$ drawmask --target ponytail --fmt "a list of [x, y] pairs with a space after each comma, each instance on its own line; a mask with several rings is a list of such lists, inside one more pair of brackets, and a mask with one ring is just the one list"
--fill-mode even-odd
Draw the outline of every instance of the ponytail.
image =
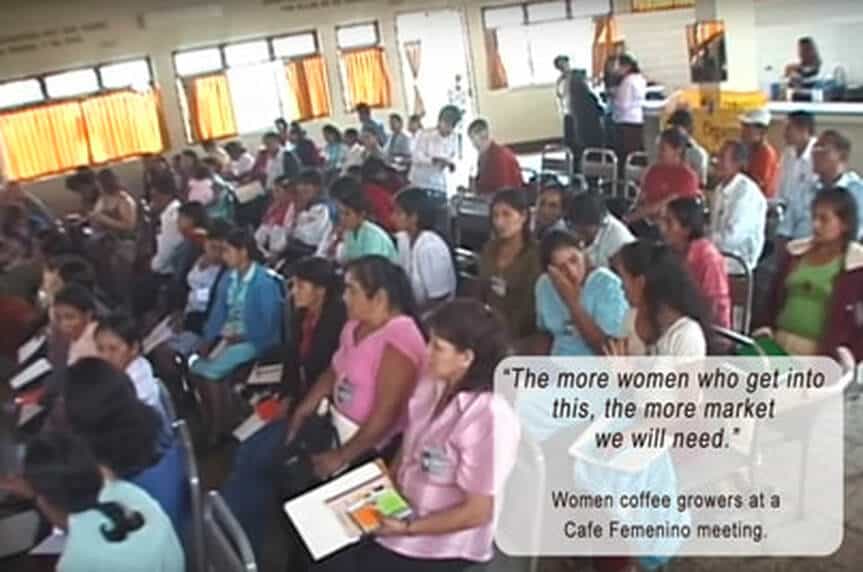
[[100, 528], [103, 537], [110, 542], [122, 542], [128, 537], [130, 533], [141, 529], [145, 523], [143, 516], [138, 511], [127, 511], [121, 504], [114, 502], [98, 503], [94, 508], [100, 512], [111, 521], [112, 528], [103, 524]]
[[362, 287], [366, 295], [371, 297], [381, 290], [386, 291], [391, 309], [412, 318], [423, 337], [427, 338], [424, 324], [420, 318], [418, 308], [410, 281], [402, 267], [379, 255], [369, 255], [351, 261], [346, 268]]

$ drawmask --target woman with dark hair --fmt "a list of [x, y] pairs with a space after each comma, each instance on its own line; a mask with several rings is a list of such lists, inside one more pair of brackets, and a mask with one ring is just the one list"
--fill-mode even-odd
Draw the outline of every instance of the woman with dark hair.
[[180, 531], [187, 505], [181, 447], [176, 442], [164, 450], [160, 441], [160, 418], [155, 410], [138, 399], [131, 381], [126, 375], [101, 359], [85, 358], [68, 369], [61, 401], [55, 406], [58, 425], [81, 436], [111, 479], [125, 479], [147, 491], [162, 507], [173, 523], [176, 531]]
[[313, 457], [314, 470], [322, 478], [327, 477], [373, 451], [382, 451], [403, 428], [405, 407], [414, 389], [425, 362], [426, 348], [410, 283], [401, 268], [382, 256], [368, 256], [350, 262], [346, 268], [344, 298], [347, 309], [348, 321], [341, 334], [339, 348], [333, 357], [331, 366], [323, 373], [293, 413], [288, 433], [293, 436], [326, 398], [331, 399], [334, 422], [341, 436], [341, 447]]
[[412, 187], [399, 192], [395, 199], [394, 219], [397, 231], [396, 240], [399, 263], [409, 277], [417, 303], [421, 308], [428, 308], [447, 300], [455, 294], [457, 283], [452, 254], [449, 245], [435, 229], [437, 220], [437, 205], [432, 195], [424, 189]]
[[307, 132], [298, 121], [293, 121], [290, 125], [288, 136], [289, 142], [294, 146], [294, 150], [301, 164], [301, 167], [308, 168], [317, 168], [321, 166], [323, 161], [319, 150], [314, 142], [307, 136]]
[[792, 355], [824, 355], [836, 358], [837, 349], [844, 346], [851, 350], [858, 362], [863, 358], [863, 248], [855, 239], [858, 227], [858, 205], [851, 193], [841, 188], [819, 190], [812, 204], [813, 233], [811, 237], [790, 242], [780, 264], [773, 291], [768, 298], [768, 309], [764, 325], [769, 326], [767, 331], [786, 352]]
[[711, 330], [711, 311], [674, 251], [665, 245], [642, 240], [623, 246], [613, 260], [613, 267], [622, 280], [627, 299], [632, 309], [628, 316], [625, 329], [627, 336], [624, 340], [610, 340], [605, 351], [610, 355], [646, 355], [704, 357], [707, 353]]
[[463, 299], [444, 304], [430, 317], [429, 372], [420, 382], [408, 406], [408, 421], [400, 450], [389, 469], [396, 486], [411, 506], [415, 517], [408, 521], [385, 519], [376, 539], [335, 557], [325, 568], [349, 571], [371, 569], [384, 572], [409, 570], [438, 571], [459, 571], [491, 559], [494, 509], [504, 483], [515, 462], [515, 453], [520, 437], [519, 423], [509, 404], [493, 391], [494, 370], [499, 362], [508, 355], [510, 348], [503, 321], [496, 312], [476, 301]]
[[425, 188], [446, 192], [447, 188], [446, 171], [455, 171], [455, 164], [459, 149], [458, 136], [455, 130], [462, 118], [462, 113], [456, 106], [448, 105], [441, 109], [435, 129], [424, 130], [419, 133], [415, 137], [410, 174], [409, 178], [412, 185]]
[[264, 267], [253, 236], [247, 230], [237, 229], [228, 235], [223, 253], [223, 260], [229, 271], [228, 279], [221, 283], [203, 330], [203, 344], [198, 351], [199, 359], [195, 360], [193, 355], [190, 371], [192, 375], [202, 380], [198, 385], [202, 390], [210, 415], [212, 440], [218, 438], [225, 424], [226, 394], [212, 383], [222, 381], [239, 367], [252, 361], [278, 346], [282, 339], [283, 298], [281, 280], [273, 273]]
[[350, 177], [343, 177], [334, 182], [331, 192], [336, 198], [339, 207], [340, 221], [343, 231], [343, 256], [345, 263], [365, 256], [374, 255], [384, 256], [394, 262], [398, 259], [392, 238], [378, 225], [367, 219], [372, 212], [372, 208], [362, 190], [361, 184], [356, 180]]
[[124, 313], [115, 313], [99, 320], [95, 335], [96, 343], [100, 357], [120, 371], [125, 373], [132, 382], [139, 400], [153, 408], [162, 415], [164, 414], [160, 399], [160, 389], [149, 362], [141, 353], [141, 332], [132, 317]]
[[94, 298], [85, 287], [75, 282], [65, 287], [56, 295], [52, 309], [52, 322], [60, 339], [68, 345], [68, 352], [66, 363], [70, 365], [85, 357], [98, 356], [98, 351], [95, 340], [95, 333], [97, 325], [95, 319], [96, 308]]
[[699, 199], [681, 198], [672, 201], [666, 206], [660, 218], [660, 230], [665, 241], [684, 262], [695, 284], [699, 286], [702, 294], [712, 307], [712, 319], [715, 324], [728, 328], [731, 323], [731, 300], [729, 280], [724, 257], [713, 243], [706, 236], [706, 224], [703, 204]]
[[338, 128], [334, 125], [328, 124], [322, 128], [323, 137], [326, 143], [323, 150], [325, 170], [337, 172], [343, 167], [347, 158], [347, 146], [343, 143], [342, 135]]
[[274, 479], [278, 457], [275, 453], [284, 441], [288, 420], [284, 415], [287, 406], [304, 397], [312, 384], [329, 368], [333, 356], [338, 348], [342, 330], [347, 319], [345, 305], [342, 299], [342, 282], [333, 263], [323, 258], [309, 257], [297, 262], [294, 268], [292, 292], [294, 309], [292, 334], [285, 349], [284, 367], [285, 397], [281, 402], [274, 420], [241, 444], [235, 455], [231, 474], [222, 489], [222, 494], [246, 532], [255, 551], [260, 554], [267, 530], [278, 517], [280, 499], [277, 494], [277, 484]]
[[24, 479], [33, 491], [38, 508], [53, 525], [66, 531], [67, 540], [56, 568], [60, 572], [91, 572], [138, 571], [181, 572], [185, 569], [183, 549], [164, 511], [145, 491], [127, 481], [106, 479], [87, 445], [75, 435], [64, 433], [50, 433], [35, 438], [27, 447], [24, 464]]
[[395, 223], [393, 219], [393, 212], [395, 208], [393, 193], [387, 186], [390, 179], [390, 169], [384, 161], [377, 157], [369, 157], [362, 165], [360, 173], [362, 184], [362, 190], [371, 208], [376, 223], [389, 232], [395, 232]]
[[533, 291], [541, 270], [536, 244], [531, 235], [529, 205], [523, 191], [512, 189], [497, 192], [491, 201], [492, 224], [492, 238], [484, 245], [479, 262], [479, 277], [481, 285], [480, 299], [501, 313], [505, 320], [512, 338], [518, 340], [524, 339], [535, 333], [536, 323]]
[[641, 71], [637, 61], [629, 54], [623, 54], [618, 59], [617, 65], [619, 73], [620, 82], [616, 89], [612, 111], [612, 117], [615, 128], [615, 146], [621, 167], [630, 153], [643, 150], [644, 105], [646, 100], [647, 82]]

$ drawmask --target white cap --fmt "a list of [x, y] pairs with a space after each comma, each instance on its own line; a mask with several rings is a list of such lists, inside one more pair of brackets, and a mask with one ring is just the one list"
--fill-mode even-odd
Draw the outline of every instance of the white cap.
[[767, 127], [771, 121], [771, 114], [769, 110], [765, 108], [751, 111], [739, 116], [740, 122], [745, 125], [757, 125]]

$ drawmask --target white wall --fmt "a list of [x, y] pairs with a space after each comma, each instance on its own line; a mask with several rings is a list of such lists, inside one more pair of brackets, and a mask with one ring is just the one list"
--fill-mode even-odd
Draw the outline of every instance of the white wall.
[[635, 55], [643, 72], [648, 79], [667, 86], [669, 91], [690, 85], [690, 75], [688, 63], [688, 49], [686, 39], [686, 26], [694, 22], [694, 9], [680, 9], [641, 14], [635, 13], [621, 14], [616, 17], [619, 29], [625, 40], [627, 50]]

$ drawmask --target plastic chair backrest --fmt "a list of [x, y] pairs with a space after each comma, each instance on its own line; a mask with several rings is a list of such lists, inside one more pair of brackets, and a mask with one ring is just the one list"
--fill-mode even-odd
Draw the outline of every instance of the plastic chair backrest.
[[751, 270], [747, 267], [746, 262], [739, 256], [733, 253], [722, 252], [726, 265], [726, 270], [728, 277], [732, 309], [731, 324], [735, 331], [746, 334], [750, 331], [751, 314], [754, 292], [754, 283]]
[[204, 516], [204, 530], [207, 548], [207, 572], [256, 572], [258, 569], [253, 551], [245, 533], [224, 501], [217, 491], [210, 491], [207, 496], [206, 508]]
[[206, 549], [204, 535], [204, 510], [200, 479], [197, 463], [195, 456], [194, 447], [188, 426], [184, 420], [179, 420], [174, 423], [175, 434], [182, 448], [184, 468], [189, 491], [190, 510], [189, 531], [191, 549], [188, 558], [191, 562], [190, 570], [197, 572], [206, 572]]
[[618, 158], [612, 150], [603, 148], [588, 148], [583, 151], [581, 162], [581, 172], [587, 179], [599, 179], [616, 182], [618, 175]]

